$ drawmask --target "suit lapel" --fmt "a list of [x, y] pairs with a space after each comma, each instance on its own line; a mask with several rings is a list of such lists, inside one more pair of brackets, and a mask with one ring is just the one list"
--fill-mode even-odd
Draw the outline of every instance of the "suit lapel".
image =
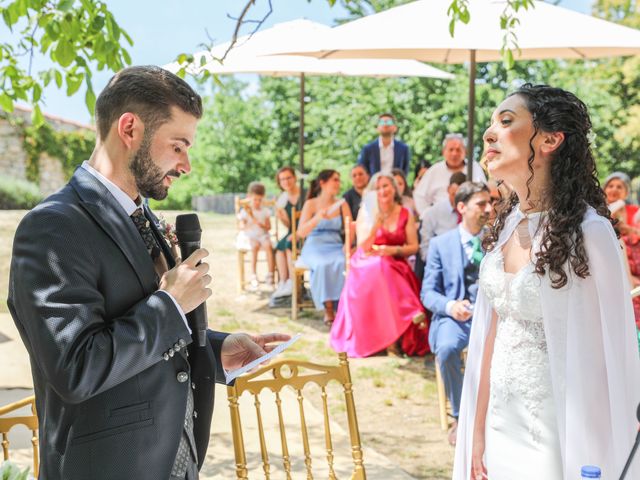
[[397, 141], [396, 142], [394, 138], [394, 149], [393, 147], [394, 155], [394, 162], [393, 167], [396, 168], [401, 168], [402, 163], [400, 158], [399, 158], [401, 154], [400, 149], [398, 146]]
[[460, 228], [456, 227], [455, 232], [455, 236], [456, 240], [453, 247], [458, 253], [452, 256], [456, 259], [455, 271], [459, 279], [464, 295], [464, 270], [466, 263], [466, 257], [462, 243], [459, 229]]
[[155, 272], [153, 263], [148, 253], [143, 240], [131, 219], [104, 185], [96, 178], [80, 166], [75, 172], [70, 182], [71, 186], [75, 189], [81, 200], [80, 204], [93, 218], [96, 222], [122, 252], [132, 267], [141, 284], [145, 290], [151, 290], [155, 288]]
[[373, 149], [374, 171], [376, 172], [380, 171], [381, 167], [381, 158], [380, 151], [379, 140], [376, 140], [375, 144], [375, 148]]

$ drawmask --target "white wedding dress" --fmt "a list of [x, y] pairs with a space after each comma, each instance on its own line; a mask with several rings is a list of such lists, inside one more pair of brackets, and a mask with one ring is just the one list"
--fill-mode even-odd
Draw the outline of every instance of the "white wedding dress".
[[525, 480], [530, 479], [561, 480], [563, 468], [560, 443], [553, 398], [551, 378], [540, 296], [540, 278], [534, 271], [534, 265], [530, 262], [515, 274], [505, 272], [501, 249], [497, 248], [486, 256], [480, 270], [480, 284], [498, 317], [497, 328], [490, 373], [490, 396], [486, 420], [485, 443], [485, 462], [489, 480]]

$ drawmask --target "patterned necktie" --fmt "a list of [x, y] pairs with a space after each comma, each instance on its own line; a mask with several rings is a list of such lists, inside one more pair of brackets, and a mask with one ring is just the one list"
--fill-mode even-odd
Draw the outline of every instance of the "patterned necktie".
[[141, 208], [138, 208], [130, 215], [143, 240], [149, 254], [154, 261], [160, 254], [160, 249], [156, 242], [150, 227], [149, 220], [145, 217]]
[[470, 258], [470, 262], [474, 265], [480, 265], [484, 255], [481, 244], [480, 238], [474, 235], [469, 241], [472, 247], [471, 257]]

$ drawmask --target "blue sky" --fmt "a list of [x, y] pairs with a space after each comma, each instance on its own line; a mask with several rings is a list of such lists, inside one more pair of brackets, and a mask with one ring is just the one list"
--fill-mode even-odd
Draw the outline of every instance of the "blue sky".
[[[170, 62], [180, 53], [202, 50], [200, 44], [208, 42], [208, 34], [217, 44], [229, 40], [236, 23], [226, 15], [237, 16], [245, 1], [235, 0], [105, 0], [121, 26], [128, 32], [135, 42], [129, 49], [133, 64], [153, 64], [162, 65]], [[327, 0], [272, 0], [273, 12], [264, 24], [263, 28], [282, 22], [299, 18], [305, 18], [332, 26], [335, 18], [344, 16], [344, 9], [338, 6], [330, 7]], [[84, 90], [71, 97], [67, 97], [64, 92], [52, 87], [45, 91], [45, 112], [81, 122], [90, 122], [90, 116], [84, 104]], [[559, 5], [586, 13], [590, 10], [591, 0], [562, 0]], [[96, 72], [93, 83], [97, 93], [101, 90], [111, 76], [112, 72]], [[258, 0], [250, 13], [250, 18], [262, 18], [268, 4], [267, 0]], [[34, 69], [48, 68], [49, 64], [45, 58], [35, 58]], [[0, 29], [0, 39], [5, 36]]]

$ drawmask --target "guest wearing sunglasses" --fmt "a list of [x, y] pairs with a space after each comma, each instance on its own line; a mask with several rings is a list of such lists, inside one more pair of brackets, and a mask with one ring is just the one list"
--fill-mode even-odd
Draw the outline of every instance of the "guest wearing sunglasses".
[[408, 176], [411, 156], [409, 148], [406, 144], [394, 138], [397, 131], [397, 126], [395, 117], [390, 113], [384, 113], [379, 116], [377, 126], [377, 130], [379, 134], [379, 138], [364, 146], [358, 158], [358, 164], [362, 165], [368, 170], [370, 177], [379, 172], [389, 174], [394, 167], [402, 170]]

